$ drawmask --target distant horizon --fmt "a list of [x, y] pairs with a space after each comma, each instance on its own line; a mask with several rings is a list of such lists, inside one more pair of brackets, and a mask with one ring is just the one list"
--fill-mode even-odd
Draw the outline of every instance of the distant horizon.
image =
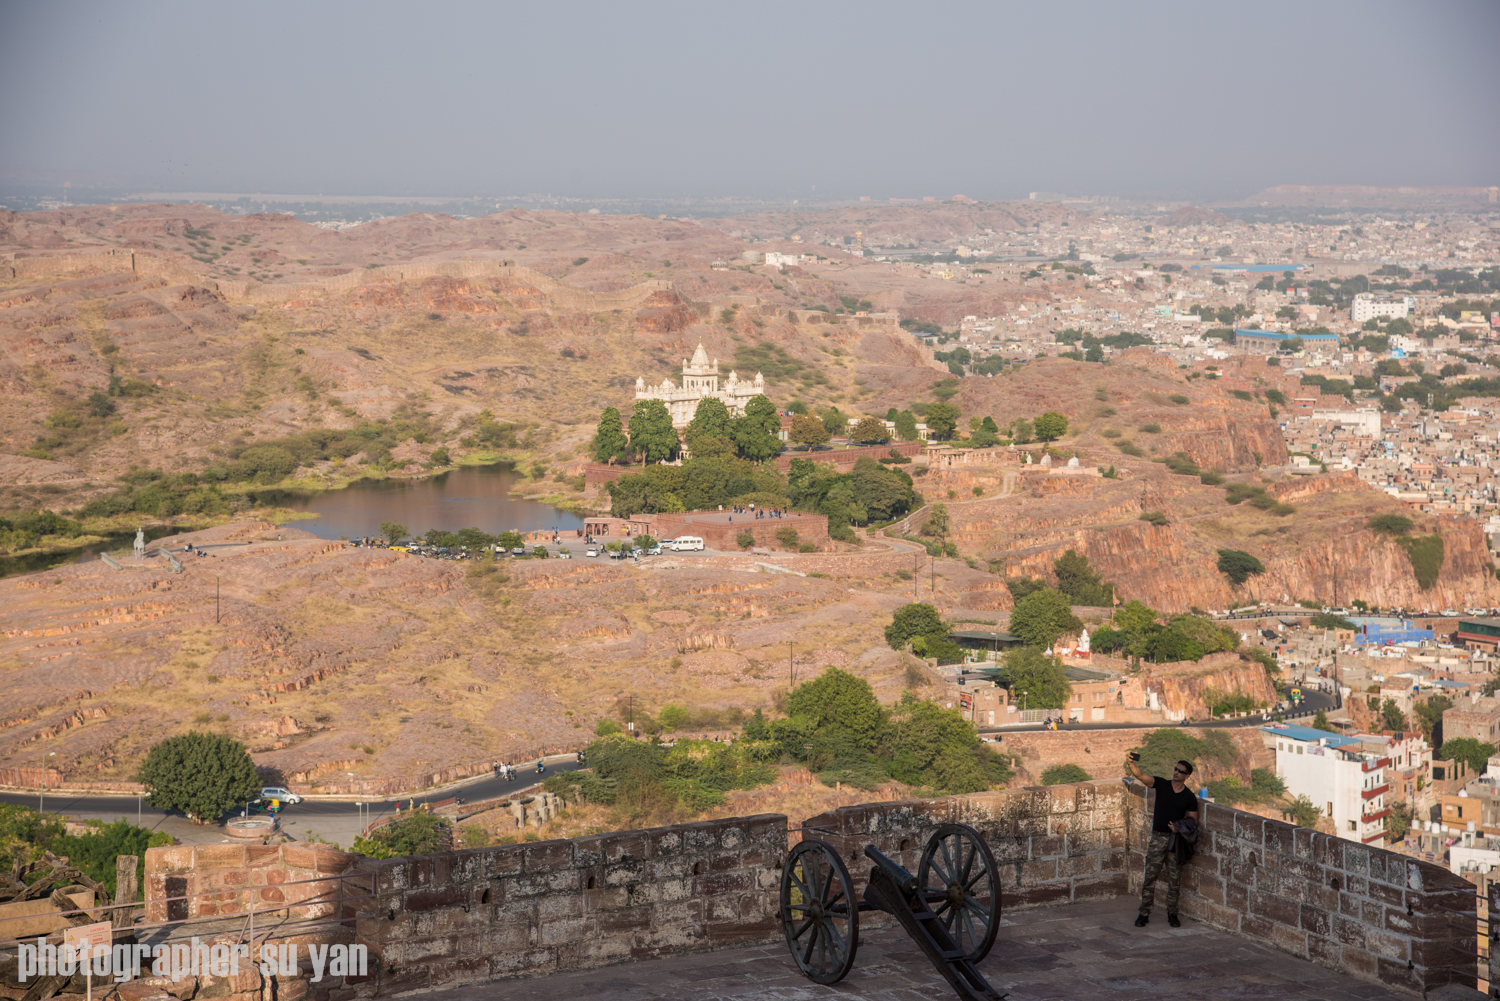
[[1129, 8], [1094, 0], [1065, 7], [956, 2], [932, 18], [886, 0], [799, 5], [771, 0], [752, 11], [655, 2], [628, 8], [587, 0], [564, 11], [457, 1], [419, 11], [387, 0], [309, 5], [267, 0], [250, 19], [237, 7], [154, 0], [125, 6], [80, 0], [66, 4], [3, 4], [0, 17], [0, 191], [60, 184], [128, 192], [321, 192], [325, 198], [484, 198], [476, 192], [587, 192], [566, 198], [663, 202], [685, 199], [804, 203], [964, 195], [985, 202], [1025, 200], [1032, 190], [1146, 202], [1227, 203], [1282, 184], [1444, 187], [1500, 184], [1499, 5], [1491, 0], [1330, 0], [1317, 4], [1270, 0], [1248, 7], [1166, 0]]

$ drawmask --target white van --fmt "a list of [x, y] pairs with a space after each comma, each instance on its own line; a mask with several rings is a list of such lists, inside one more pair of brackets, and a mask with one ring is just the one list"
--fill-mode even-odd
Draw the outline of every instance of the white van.
[[701, 551], [705, 548], [704, 543], [701, 537], [683, 536], [676, 538], [673, 542], [673, 547], [675, 551]]

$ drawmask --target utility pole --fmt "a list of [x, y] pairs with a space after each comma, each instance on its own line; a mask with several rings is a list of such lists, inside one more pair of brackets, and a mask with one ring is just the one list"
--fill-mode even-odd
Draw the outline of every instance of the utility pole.
[[220, 624], [220, 579], [218, 575], [216, 575], [216, 624]]
[[795, 686], [795, 668], [793, 656], [793, 641], [788, 640], [789, 672], [789, 689]]
[[914, 552], [914, 568], [913, 577], [914, 583], [913, 602], [917, 601], [919, 597], [920, 567], [920, 553]]

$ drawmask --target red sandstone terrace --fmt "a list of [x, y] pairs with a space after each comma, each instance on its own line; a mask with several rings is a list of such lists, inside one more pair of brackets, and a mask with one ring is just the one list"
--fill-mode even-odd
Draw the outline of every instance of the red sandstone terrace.
[[[452, 998], [616, 996], [633, 997], [809, 996], [781, 942], [776, 889], [789, 843], [803, 837], [780, 815], [760, 815], [654, 829], [373, 861], [320, 846], [160, 848], [147, 852], [147, 935], [177, 938], [218, 933], [219, 941], [243, 941], [253, 904], [257, 956], [261, 941], [358, 942], [370, 949], [370, 975], [307, 983], [308, 968], [265, 986], [256, 972], [212, 991], [242, 1001], [315, 998], [336, 1001], [441, 988]], [[859, 890], [869, 869], [859, 854], [868, 843], [911, 868], [931, 832], [943, 823], [966, 822], [982, 832], [999, 862], [1005, 925], [982, 970], [991, 983], [1015, 997], [1120, 997], [1118, 990], [1151, 986], [1195, 997], [1388, 998], [1419, 996], [1478, 997], [1474, 987], [1492, 976], [1478, 958], [1478, 902], [1472, 885], [1438, 866], [1218, 805], [1204, 804], [1202, 840], [1182, 879], [1183, 930], [1131, 928], [1150, 813], [1146, 791], [1113, 783], [1084, 783], [843, 808], [805, 821], [847, 858]], [[860, 919], [867, 943], [846, 986], [850, 996], [885, 999], [946, 996], [946, 987], [882, 914]], [[548, 985], [478, 986], [488, 980], [545, 975]]]

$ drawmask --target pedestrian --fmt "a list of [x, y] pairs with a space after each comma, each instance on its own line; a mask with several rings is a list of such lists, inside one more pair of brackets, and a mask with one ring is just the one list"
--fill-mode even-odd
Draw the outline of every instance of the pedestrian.
[[1199, 819], [1199, 801], [1197, 795], [1185, 785], [1194, 768], [1190, 762], [1181, 759], [1174, 765], [1171, 779], [1144, 774], [1138, 763], [1138, 753], [1131, 753], [1125, 762], [1128, 769], [1139, 781], [1156, 792], [1151, 833], [1146, 852], [1140, 905], [1135, 927], [1145, 927], [1154, 903], [1155, 884], [1164, 866], [1167, 872], [1168, 887], [1166, 900], [1168, 923], [1171, 927], [1180, 927], [1178, 912], [1182, 860], [1169, 843], [1174, 833], [1187, 833], [1187, 820], [1191, 820], [1194, 830]]

